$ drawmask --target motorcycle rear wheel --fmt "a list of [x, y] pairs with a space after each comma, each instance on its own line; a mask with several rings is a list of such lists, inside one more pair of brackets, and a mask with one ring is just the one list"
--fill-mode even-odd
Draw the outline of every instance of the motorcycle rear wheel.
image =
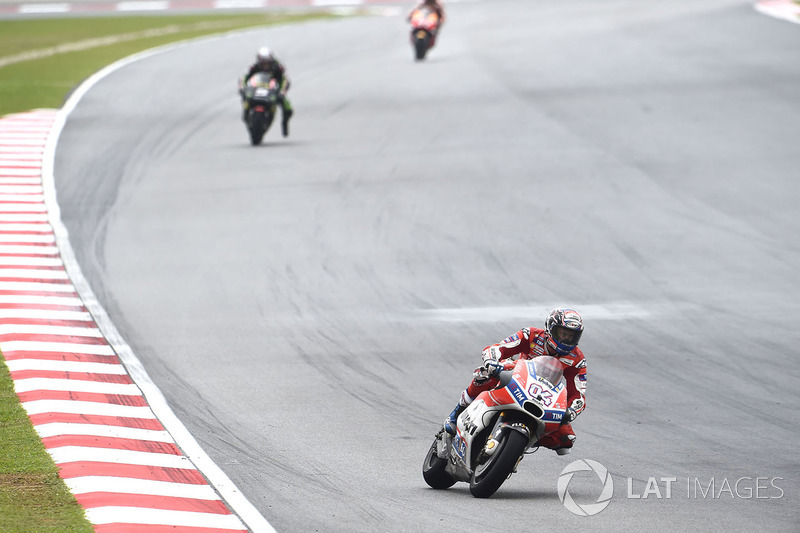
[[427, 43], [425, 39], [415, 38], [415, 57], [418, 61], [424, 59], [428, 48]]
[[477, 465], [470, 481], [470, 493], [477, 498], [488, 498], [496, 492], [512, 472], [528, 443], [528, 438], [517, 431], [509, 430], [504, 432], [498, 445], [498, 449], [482, 463]]
[[437, 452], [438, 436], [434, 440], [425, 458], [423, 466], [423, 476], [427, 484], [431, 487], [438, 490], [447, 489], [456, 483], [456, 480], [444, 470], [447, 465], [447, 461], [438, 457]]

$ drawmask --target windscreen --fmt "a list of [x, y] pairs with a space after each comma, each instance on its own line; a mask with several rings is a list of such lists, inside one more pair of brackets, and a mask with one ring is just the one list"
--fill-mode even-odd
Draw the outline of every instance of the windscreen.
[[271, 80], [271, 74], [264, 72], [258, 72], [251, 77], [248, 81], [248, 85], [252, 87], [268, 87]]
[[549, 383], [555, 388], [560, 382], [563, 376], [563, 364], [557, 359], [553, 357], [544, 355], [531, 359], [536, 372], [536, 377]]

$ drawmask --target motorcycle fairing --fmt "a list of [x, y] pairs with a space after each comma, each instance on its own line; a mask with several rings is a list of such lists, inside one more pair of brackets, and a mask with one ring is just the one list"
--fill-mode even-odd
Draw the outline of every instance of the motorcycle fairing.
[[[489, 435], [497, 440], [503, 431], [512, 430], [523, 433], [534, 442], [546, 434], [558, 430], [566, 408], [566, 386], [559, 366], [547, 366], [551, 361], [519, 360], [511, 372], [501, 374], [501, 384], [505, 382], [506, 386], [483, 392], [462, 412], [457, 421], [456, 435], [447, 439], [449, 447], [447, 471], [457, 479], [469, 479], [473, 470], [472, 462], [476, 452], [474, 446], [483, 446]], [[523, 411], [528, 422], [521, 423], [519, 416], [514, 417], [514, 412]], [[558, 379], [556, 385], [550, 382]], [[541, 417], [533, 414], [541, 412]], [[541, 371], [537, 373], [537, 364]], [[533, 404], [526, 409], [528, 403]]]
[[433, 11], [427, 8], [421, 8], [414, 11], [411, 18], [411, 24], [415, 29], [420, 28], [431, 30], [435, 29], [438, 25], [439, 21], [438, 15]]

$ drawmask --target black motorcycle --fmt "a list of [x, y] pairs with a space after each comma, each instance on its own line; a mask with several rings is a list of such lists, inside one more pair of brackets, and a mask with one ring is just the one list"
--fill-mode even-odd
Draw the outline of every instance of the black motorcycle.
[[267, 73], [258, 72], [249, 79], [242, 92], [243, 100], [243, 105], [245, 109], [245, 119], [252, 145], [259, 145], [274, 120], [281, 98], [280, 89], [276, 80]]

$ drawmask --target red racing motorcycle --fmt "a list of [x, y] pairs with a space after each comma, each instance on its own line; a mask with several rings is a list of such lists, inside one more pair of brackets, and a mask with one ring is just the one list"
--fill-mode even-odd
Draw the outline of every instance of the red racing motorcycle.
[[424, 6], [414, 10], [410, 17], [411, 27], [411, 42], [414, 48], [415, 55], [415, 59], [419, 61], [424, 59], [428, 51], [434, 46], [440, 23], [439, 17], [436, 11]]
[[515, 470], [526, 452], [537, 447], [541, 438], [557, 430], [566, 419], [567, 403], [566, 381], [563, 376], [563, 366], [558, 359], [548, 356], [540, 356], [526, 360], [519, 359], [513, 368], [499, 373], [500, 383], [495, 389], [481, 393], [458, 417], [456, 435], [450, 435], [442, 429], [436, 436], [426, 456], [423, 466], [423, 476], [427, 484], [435, 489], [447, 489], [458, 481], [469, 482], [472, 496], [485, 499], [494, 494]]

